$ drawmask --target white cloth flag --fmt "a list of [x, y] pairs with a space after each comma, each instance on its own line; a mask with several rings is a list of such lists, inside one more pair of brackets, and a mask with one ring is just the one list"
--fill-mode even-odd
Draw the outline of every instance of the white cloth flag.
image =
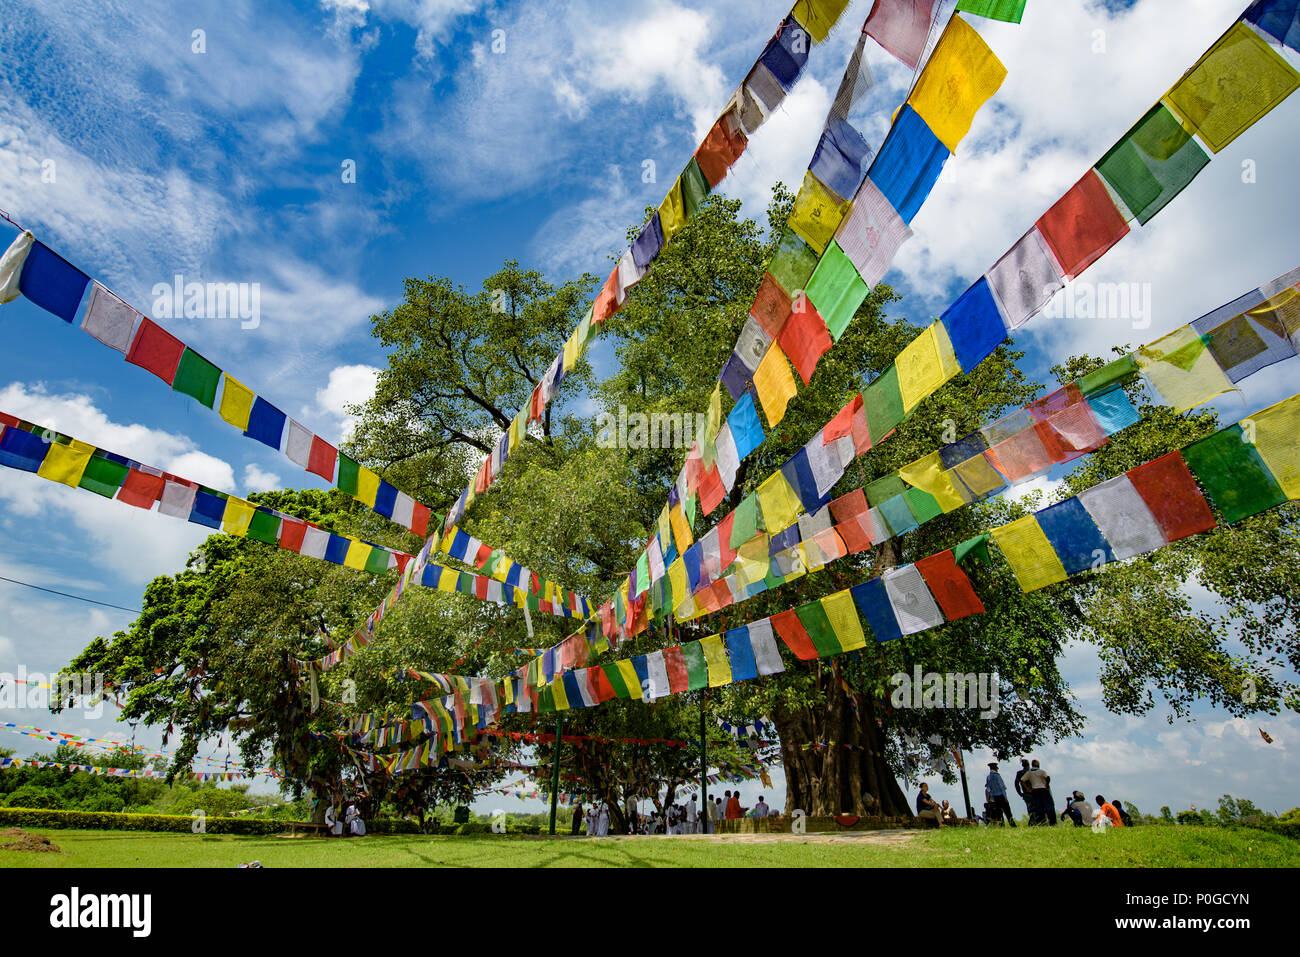
[[1081, 492], [1078, 497], [1080, 503], [1099, 528], [1118, 560], [1128, 559], [1162, 547], [1167, 543], [1165, 537], [1155, 518], [1127, 475], [1122, 475]]
[[895, 255], [903, 243], [912, 236], [912, 232], [877, 186], [869, 179], [865, 179], [855, 195], [853, 209], [836, 232], [836, 241], [851, 261], [868, 287], [874, 287], [888, 271]]
[[739, 465], [738, 451], [728, 423], [724, 422], [719, 430], [715, 439], [715, 463], [722, 482], [727, 491], [731, 491], [734, 485]]
[[871, 529], [871, 537], [874, 544], [880, 544], [894, 536], [878, 507], [871, 507], [868, 512]]
[[752, 315], [747, 316], [737, 341], [735, 351], [751, 374], [757, 369], [771, 345], [772, 339]]
[[906, 565], [885, 573], [883, 579], [887, 594], [902, 634], [909, 635], [942, 625], [945, 620], [919, 571], [912, 565]]
[[159, 513], [178, 518], [188, 519], [191, 513], [197, 490], [192, 487], [166, 480], [159, 506]]
[[708, 532], [701, 540], [701, 568], [703, 573], [711, 582], [717, 579], [721, 574], [721, 557], [718, 531], [716, 527]]
[[296, 464], [303, 468], [308, 466], [313, 434], [294, 419], [289, 419], [288, 434], [285, 449], [286, 456]]
[[828, 445], [823, 444], [823, 435], [820, 431], [805, 447], [811, 471], [815, 480], [818, 498], [822, 498], [827, 495], [843, 475], [844, 469], [838, 444], [834, 442]]
[[398, 491], [391, 518], [396, 524], [409, 529], [413, 521], [413, 511], [415, 503], [413, 498], [405, 493]]
[[657, 534], [651, 541], [648, 551], [648, 561], [651, 580], [656, 581], [660, 580], [665, 575], [665, 568], [662, 555], [662, 551]]
[[638, 283], [648, 270], [639, 268], [636, 263], [629, 248], [618, 262], [617, 271], [616, 301], [620, 306], [625, 299], [628, 292]]
[[670, 692], [670, 686], [662, 650], [647, 655], [647, 687], [643, 692], [645, 697], [655, 699], [667, 696]]
[[329, 533], [321, 529], [309, 526], [306, 530], [299, 553], [303, 555], [320, 559], [324, 559], [329, 542]]
[[784, 667], [778, 645], [775, 639], [770, 618], [748, 624], [748, 633], [759, 676], [783, 673]]
[[798, 522], [800, 536], [809, 568], [814, 570], [823, 566], [837, 556], [827, 556], [815, 539], [821, 533], [830, 529], [832, 524], [829, 505], [816, 513], [799, 515]]
[[870, 35], [885, 49], [912, 70], [916, 69], [922, 59], [930, 32], [935, 0], [876, 0], [863, 31]]
[[138, 315], [132, 307], [101, 286], [97, 281], [92, 286], [92, 294], [80, 328], [102, 343], [124, 354], [129, 350]]
[[17, 298], [20, 294], [20, 282], [22, 270], [31, 247], [34, 241], [34, 235], [29, 231], [24, 231], [17, 236], [0, 258], [0, 303], [7, 303]]
[[986, 274], [997, 304], [1009, 329], [1017, 329], [1039, 312], [1065, 284], [1062, 273], [1036, 225], [1018, 241]]

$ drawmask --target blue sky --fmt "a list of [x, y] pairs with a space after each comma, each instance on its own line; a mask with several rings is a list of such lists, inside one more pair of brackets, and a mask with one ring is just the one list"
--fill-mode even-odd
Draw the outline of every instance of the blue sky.
[[[397, 303], [405, 275], [446, 274], [472, 289], [511, 256], [560, 280], [587, 270], [603, 276], [643, 206], [657, 203], [786, 10], [789, 0], [514, 3], [473, 0], [326, 0], [292, 3], [5, 3], [1, 22], [0, 208], [145, 312], [153, 285], [173, 278], [260, 284], [261, 324], [244, 330], [237, 319], [169, 320], [166, 327], [327, 439], [346, 434], [345, 405], [365, 399], [384, 356], [367, 334], [369, 315]], [[1022, 26], [974, 21], [1010, 72], [919, 215], [888, 279], [906, 296], [894, 309], [917, 323], [938, 314], [1108, 148], [1239, 14], [1245, 0], [1139, 0], [1127, 4], [1032, 0]], [[1294, 148], [1300, 102], [1295, 96], [1222, 153], [1170, 207], [1090, 270], [1084, 281], [1136, 283], [1150, 294], [1149, 326], [1135, 329], [1133, 318], [1034, 320], [1019, 337], [1032, 376], [1073, 352], [1146, 342], [1300, 264], [1293, 228]], [[317, 484], [284, 458], [242, 438], [214, 415], [22, 299], [0, 308], [0, 408], [235, 493]], [[1145, 719], [1116, 719], [1101, 708], [1094, 655], [1072, 648], [1064, 665], [1090, 723], [1087, 735], [1040, 752], [1060, 786], [1130, 796], [1142, 807], [1209, 805], [1226, 789], [1278, 810], [1294, 805], [1296, 716], [1240, 722], [1206, 708], [1193, 723], [1165, 724], [1161, 708]], [[9, 471], [0, 483], [0, 574], [134, 608], [150, 578], [179, 568], [202, 530]], [[780, 113], [759, 133], [722, 188], [759, 218], [773, 181], [799, 182], [869, 0], [856, 0]], [[0, 584], [0, 671], [53, 671], [93, 637], [124, 626], [131, 616]], [[867, 47], [877, 84], [855, 117], [877, 145], [911, 75], [871, 43]], [[1226, 422], [1290, 394], [1290, 363], [1256, 375], [1219, 405]], [[27, 711], [0, 711], [0, 719], [107, 736], [123, 726]], [[610, 372], [611, 351], [596, 347], [597, 372]], [[643, 161], [654, 160], [660, 181], [642, 182]], [[1254, 162], [1256, 182], [1242, 182], [1244, 162]], [[346, 161], [355, 161], [356, 183], [342, 179]], [[1266, 746], [1254, 728], [1262, 723], [1276, 741]], [[28, 754], [26, 739], [0, 740]]]

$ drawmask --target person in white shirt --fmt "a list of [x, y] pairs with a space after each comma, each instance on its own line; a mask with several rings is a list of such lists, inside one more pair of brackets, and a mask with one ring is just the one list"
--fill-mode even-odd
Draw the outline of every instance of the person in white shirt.
[[764, 796], [760, 795], [753, 809], [753, 816], [757, 818], [765, 818], [769, 816], [770, 812], [770, 808], [765, 802]]
[[364, 821], [361, 816], [358, 808], [353, 804], [348, 807], [345, 817], [351, 836], [365, 836], [366, 831]]
[[332, 803], [327, 809], [324, 816], [324, 822], [331, 835], [335, 837], [343, 837], [343, 822], [338, 820], [336, 810]]
[[716, 805], [706, 798], [704, 805], [704, 817], [705, 833], [715, 833], [716, 829], [715, 825], [716, 819]]
[[610, 817], [608, 805], [605, 803], [601, 803], [597, 826], [597, 836], [608, 836], [609, 828]]
[[686, 825], [684, 833], [691, 834], [698, 833], [698, 824], [699, 818], [697, 804], [697, 796], [691, 795], [690, 804], [686, 807], [686, 811], [685, 815]]

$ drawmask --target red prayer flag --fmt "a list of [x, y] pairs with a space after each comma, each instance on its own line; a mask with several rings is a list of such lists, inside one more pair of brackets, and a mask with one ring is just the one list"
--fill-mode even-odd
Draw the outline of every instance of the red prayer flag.
[[303, 521], [291, 519], [283, 519], [281, 526], [281, 532], [279, 542], [281, 548], [295, 552], [300, 552], [307, 528], [307, 524]]
[[849, 553], [855, 554], [869, 549], [873, 544], [870, 516], [863, 514], [839, 523], [834, 526], [844, 543]]
[[688, 690], [689, 684], [689, 679], [683, 651], [679, 645], [664, 650], [663, 655], [669, 682], [670, 691], [675, 694]]
[[712, 513], [722, 502], [726, 498], [727, 492], [715, 463], [715, 465], [703, 471], [698, 491], [700, 504], [705, 515]]
[[337, 449], [317, 436], [313, 435], [309, 454], [308, 471], [318, 475], [328, 482], [333, 482], [335, 467], [337, 460]]
[[590, 687], [597, 701], [602, 703], [613, 699], [617, 697], [616, 693], [603, 669], [598, 666], [587, 669], [587, 673]]
[[427, 537], [428, 525], [431, 513], [429, 507], [417, 502], [413, 505], [411, 529], [412, 533], [420, 537]]
[[809, 300], [804, 296], [794, 307], [778, 338], [779, 345], [796, 369], [805, 385], [809, 383], [819, 360], [833, 345], [829, 332], [823, 319]]
[[863, 400], [860, 392], [838, 412], [827, 424], [822, 431], [823, 445], [828, 444], [840, 438], [851, 435], [853, 430], [853, 420], [856, 410], [862, 407]]
[[1129, 227], [1095, 170], [1090, 169], [1036, 224], [1068, 279], [1074, 279], [1129, 232]]
[[153, 505], [161, 496], [165, 480], [161, 475], [156, 476], [131, 468], [117, 494], [118, 500], [138, 508], [151, 509]]
[[820, 657], [815, 646], [795, 611], [791, 609], [772, 616], [770, 620], [778, 634], [796, 656], [802, 660], [812, 660]]
[[474, 567], [482, 568], [490, 557], [492, 553], [491, 547], [486, 544], [481, 543], [473, 560]]
[[1154, 516], [1169, 543], [1214, 528], [1217, 524], [1181, 453], [1175, 451], [1153, 461], [1129, 470], [1128, 477]]
[[618, 303], [616, 298], [618, 282], [618, 269], [617, 264], [606, 281], [595, 301], [593, 309], [593, 323], [598, 325], [604, 322], [618, 311]]
[[147, 317], [142, 317], [142, 321], [128, 352], [125, 360], [154, 374], [170, 385], [174, 381], [180, 360], [186, 346]]
[[751, 308], [750, 313], [771, 338], [778, 338], [791, 313], [792, 303], [790, 298], [770, 272], [765, 275]]
[[1083, 396], [1077, 384], [1071, 383], [1062, 388], [1028, 405], [1027, 410], [1034, 422], [1043, 422], [1060, 412], [1082, 402]]
[[735, 559], [737, 552], [731, 548], [730, 543], [735, 514], [734, 510], [724, 517], [718, 526], [718, 538], [720, 554], [720, 567], [723, 572]]
[[868, 512], [869, 506], [863, 489], [858, 488], [836, 499], [829, 503], [831, 514], [837, 523], [845, 522]]
[[958, 567], [952, 549], [916, 561], [915, 566], [922, 576], [946, 618], [950, 621], [985, 612], [984, 606], [972, 587], [968, 576]]
[[718, 119], [697, 150], [695, 156], [702, 173], [712, 189], [725, 178], [729, 169], [746, 149], [747, 141], [734, 110], [725, 114]]

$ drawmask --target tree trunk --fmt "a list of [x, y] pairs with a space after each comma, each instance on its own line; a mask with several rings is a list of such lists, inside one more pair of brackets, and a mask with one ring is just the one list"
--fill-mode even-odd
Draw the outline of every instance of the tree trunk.
[[839, 685], [838, 678], [825, 663], [815, 665], [828, 702], [823, 710], [804, 709], [794, 712], [778, 711], [772, 715], [781, 741], [782, 760], [787, 780], [785, 816], [800, 808], [809, 816], [826, 816], [840, 814], [910, 816], [908, 803], [885, 759], [882, 730], [878, 727], [871, 701], [865, 698], [859, 703], [860, 719]]

